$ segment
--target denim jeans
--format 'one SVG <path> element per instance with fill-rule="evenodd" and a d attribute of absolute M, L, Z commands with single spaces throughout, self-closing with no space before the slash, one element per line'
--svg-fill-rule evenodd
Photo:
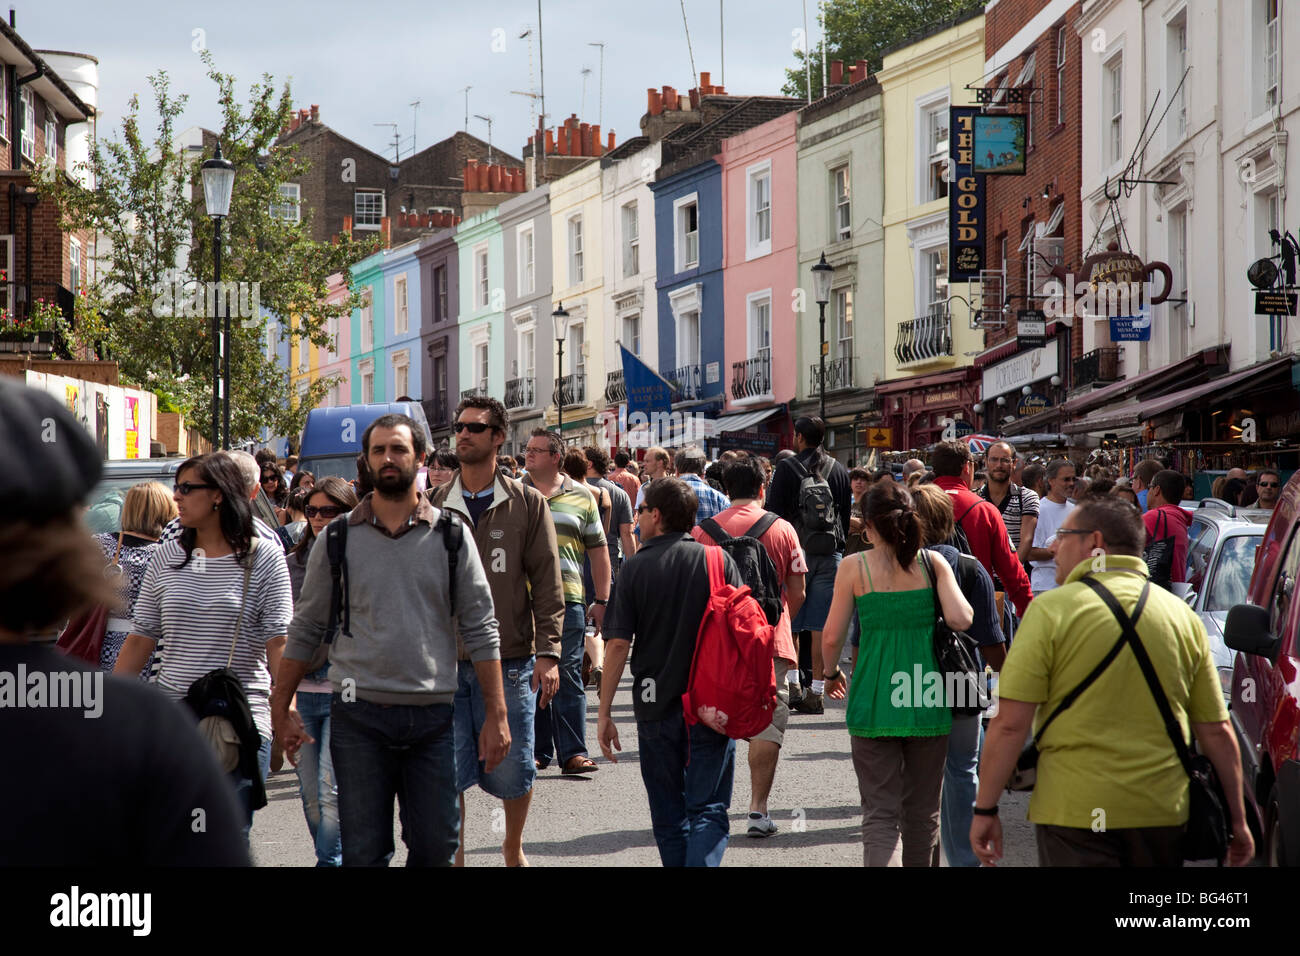
<path fill-rule="evenodd" d="M 574 757 L 588 754 L 585 741 L 587 698 L 581 675 L 586 621 L 586 611 L 581 603 L 566 602 L 562 636 L 558 691 L 547 708 L 537 708 L 535 720 L 535 757 L 543 766 L 548 765 L 556 754 L 562 767 Z"/>
<path fill-rule="evenodd" d="M 253 818 L 252 799 L 252 780 L 242 775 L 238 771 L 234 771 L 229 776 L 235 788 L 236 796 L 245 816 L 245 823 L 241 831 L 246 844 L 248 840 Z M 258 754 L 258 759 L 261 776 L 264 784 L 269 772 L 271 749 L 271 739 L 262 736 Z"/>
<path fill-rule="evenodd" d="M 979 861 L 971 846 L 969 838 L 978 783 L 978 763 L 982 733 L 982 716 L 976 715 L 966 717 L 954 716 L 949 739 L 942 789 L 940 830 L 943 852 L 950 867 L 979 867 Z"/>
<path fill-rule="evenodd" d="M 684 716 L 680 712 L 667 719 L 637 721 L 640 767 L 649 802 L 654 835 L 664 867 L 719 867 L 728 842 L 729 827 L 728 812 L 732 795 L 735 764 L 735 741 L 696 723 L 687 733 Z"/>
<path fill-rule="evenodd" d="M 337 693 L 331 700 L 331 752 L 339 796 L 339 814 L 343 866 L 387 866 L 393 856 L 393 798 L 399 801 L 403 840 L 408 848 L 408 866 L 451 866 L 459 841 L 459 810 L 455 780 L 453 705 L 381 705 L 363 701 L 344 703 Z"/>
<path fill-rule="evenodd" d="M 458 793 L 462 793 L 477 784 L 487 793 L 504 800 L 518 799 L 531 791 L 536 777 L 534 734 L 537 693 L 531 688 L 535 657 L 501 659 L 502 680 L 511 740 L 510 750 L 504 760 L 489 774 L 479 757 L 478 741 L 486 720 L 485 704 L 474 663 L 458 660 L 458 687 L 454 704 L 455 737 Z"/>
<path fill-rule="evenodd" d="M 314 842 L 318 867 L 339 867 L 342 860 L 338 807 L 338 792 L 330 750 L 330 717 L 331 697 L 329 693 L 298 692 L 297 708 L 307 732 L 316 742 L 302 745 L 297 755 L 297 769 L 304 812 L 309 830 Z"/>

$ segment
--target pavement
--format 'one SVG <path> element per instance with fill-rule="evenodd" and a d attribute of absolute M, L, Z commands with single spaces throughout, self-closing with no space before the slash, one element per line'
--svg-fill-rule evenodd
<path fill-rule="evenodd" d="M 780 831 L 762 840 L 745 835 L 750 789 L 746 741 L 737 741 L 734 790 L 731 805 L 731 838 L 723 866 L 862 866 L 861 810 L 844 721 L 845 702 L 827 700 L 824 716 L 792 714 L 768 808 Z M 638 765 L 636 726 L 632 713 L 631 679 L 625 674 L 614 702 L 613 713 L 623 748 L 616 765 L 602 758 L 596 736 L 596 694 L 588 690 L 587 743 L 600 770 L 587 776 L 563 777 L 556 765 L 538 775 L 523 844 L 531 866 L 659 866 L 659 860 Z M 257 866 L 312 866 L 316 862 L 301 805 L 295 771 L 288 764 L 267 780 L 268 806 L 256 813 L 250 839 L 254 861 Z M 502 866 L 500 843 L 504 827 L 500 802 L 475 787 L 466 793 L 466 863 L 470 866 Z M 1032 826 L 1026 819 L 1029 793 L 1004 793 L 1000 804 L 1004 830 L 1004 866 L 1035 866 L 1036 858 Z M 394 865 L 405 864 L 406 849 L 395 835 Z"/>

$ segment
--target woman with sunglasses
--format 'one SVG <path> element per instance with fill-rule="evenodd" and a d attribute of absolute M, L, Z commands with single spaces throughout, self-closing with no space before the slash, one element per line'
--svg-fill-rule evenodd
<path fill-rule="evenodd" d="M 302 744 L 297 753 L 296 766 L 305 817 L 315 845 L 318 867 L 341 867 L 341 844 L 338 811 L 337 792 L 329 748 L 331 691 L 327 664 L 305 676 L 298 687 L 292 708 L 298 712 L 312 742 Z M 310 551 L 330 521 L 351 511 L 359 502 L 351 484 L 339 477 L 324 477 L 312 490 L 304 510 L 307 525 L 297 545 L 287 558 L 293 600 L 296 605 L 300 595 Z"/>
<path fill-rule="evenodd" d="M 229 773 L 245 815 L 244 835 L 246 840 L 255 806 L 265 804 L 264 785 L 271 756 L 270 679 L 279 663 L 292 610 L 291 583 L 282 551 L 255 534 L 244 474 L 231 454 L 217 453 L 190 458 L 178 469 L 174 493 L 182 534 L 161 544 L 145 574 L 133 612 L 132 627 L 114 666 L 114 674 L 133 676 L 141 671 L 159 639 L 166 645 L 156 679 L 158 687 L 177 702 L 185 698 L 192 684 L 212 671 L 230 666 L 239 678 L 261 740 L 257 756 L 258 781 L 236 769 Z"/>
<path fill-rule="evenodd" d="M 287 505 L 289 489 L 282 472 L 276 464 L 267 464 L 262 466 L 261 475 L 261 487 L 275 508 L 282 509 Z"/>

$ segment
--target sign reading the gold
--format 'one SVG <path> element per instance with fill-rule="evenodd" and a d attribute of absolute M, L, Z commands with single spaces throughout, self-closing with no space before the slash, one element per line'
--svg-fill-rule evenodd
<path fill-rule="evenodd" d="M 978 280 L 984 261 L 984 237 L 985 199 L 984 176 L 974 173 L 974 117 L 980 114 L 979 107 L 952 107 L 950 111 L 950 153 L 946 176 L 949 182 L 950 226 L 949 282 Z"/>

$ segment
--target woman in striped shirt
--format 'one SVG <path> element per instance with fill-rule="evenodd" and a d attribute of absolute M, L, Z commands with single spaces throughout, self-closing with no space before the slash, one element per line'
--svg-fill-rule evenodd
<path fill-rule="evenodd" d="M 185 697 L 192 683 L 210 672 L 230 665 L 239 677 L 261 738 L 259 769 L 264 783 L 270 759 L 271 731 L 269 700 L 272 674 L 278 666 L 292 612 L 289 575 L 282 552 L 278 548 L 261 546 L 250 552 L 254 533 L 243 473 L 230 455 L 221 452 L 189 459 L 178 469 L 174 494 L 183 531 L 180 537 L 160 545 L 145 574 L 133 613 L 132 631 L 119 654 L 114 674 L 138 674 L 160 637 L 166 645 L 156 683 L 167 695 L 178 701 Z M 246 814 L 245 837 L 252 820 L 253 781 L 235 771 L 231 776 Z M 246 596 L 244 592 L 245 566 L 252 560 Z"/>

